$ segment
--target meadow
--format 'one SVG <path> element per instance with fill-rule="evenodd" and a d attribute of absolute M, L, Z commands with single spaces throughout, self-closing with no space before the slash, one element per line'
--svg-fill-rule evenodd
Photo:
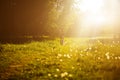
<path fill-rule="evenodd" d="M 60 45 L 59 43 L 59 39 L 54 40 L 34 41 L 28 43 L 20 44 L 0 44 L 0 80 L 120 80 L 120 41 L 118 40 L 105 41 L 97 40 L 93 40 L 74 38 L 68 38 L 70 39 L 65 39 L 65 41 L 64 45 Z"/>

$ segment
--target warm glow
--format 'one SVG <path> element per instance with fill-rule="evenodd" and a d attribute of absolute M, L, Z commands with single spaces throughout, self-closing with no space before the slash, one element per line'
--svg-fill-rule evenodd
<path fill-rule="evenodd" d="M 118 17 L 120 12 L 119 9 L 119 4 L 117 0 L 74 0 L 77 2 L 74 5 L 75 8 L 78 13 L 79 16 L 80 14 L 80 25 L 79 23 L 80 29 L 79 34 L 85 34 L 92 35 L 90 34 L 88 33 L 96 34 L 100 32 L 100 30 L 112 27 L 114 28 L 114 25 L 118 24 L 117 23 Z M 112 31 L 112 28 L 111 29 Z"/>
<path fill-rule="evenodd" d="M 81 1 L 81 3 L 76 7 L 80 8 L 81 12 L 85 13 L 82 15 L 84 15 L 83 19 L 84 23 L 89 24 L 87 25 L 92 25 L 96 27 L 99 27 L 95 25 L 100 25 L 104 24 L 107 20 L 105 16 L 104 15 L 103 10 L 104 4 L 104 0 L 85 0 Z"/>
<path fill-rule="evenodd" d="M 79 7 L 82 11 L 86 12 L 84 11 L 88 11 L 92 13 L 96 13 L 100 11 L 103 6 L 104 2 L 103 0 L 83 0 L 80 5 Z"/>

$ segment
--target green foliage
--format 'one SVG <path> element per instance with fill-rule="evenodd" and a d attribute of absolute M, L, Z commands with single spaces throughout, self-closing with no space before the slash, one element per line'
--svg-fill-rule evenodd
<path fill-rule="evenodd" d="M 47 24 L 46 29 L 49 34 L 53 36 L 64 35 L 66 34 L 68 30 L 71 26 L 73 23 L 74 25 L 74 21 L 76 17 L 76 16 L 73 10 L 72 9 L 73 1 L 75 0 L 68 1 L 70 0 L 52 0 L 48 2 L 49 5 L 48 6 L 50 9 L 48 16 L 48 20 Z"/>
<path fill-rule="evenodd" d="M 92 43 L 89 42 L 88 39 L 78 39 L 68 38 L 70 39 L 65 39 L 65 43 L 62 47 L 59 43 L 59 40 L 57 39 L 53 41 L 51 40 L 39 42 L 34 42 L 23 44 L 18 44 L 20 45 L 14 44 L 1 44 L 0 47 L 1 48 L 0 53 L 0 79 L 3 80 L 29 80 L 118 80 L 120 79 L 119 74 L 120 76 L 120 55 L 119 51 L 120 49 L 120 45 L 119 41 L 108 43 L 103 43 L 98 40 L 96 42 Z"/>

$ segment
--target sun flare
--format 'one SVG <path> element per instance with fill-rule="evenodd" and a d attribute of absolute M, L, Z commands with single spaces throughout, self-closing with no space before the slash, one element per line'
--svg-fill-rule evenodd
<path fill-rule="evenodd" d="M 115 28 L 113 27 L 119 23 L 117 23 L 118 21 L 119 16 L 118 18 L 119 15 L 120 17 L 119 12 L 120 14 L 119 7 L 120 9 L 119 4 L 117 0 L 76 0 L 76 2 L 74 6 L 76 10 L 77 11 L 80 18 L 80 24 L 77 25 L 81 27 L 79 29 L 81 30 L 77 33 L 82 34 L 86 34 L 91 35 L 91 31 L 94 34 L 96 34 L 103 30 L 103 31 L 109 28 L 110 28 L 111 31 Z"/>
<path fill-rule="evenodd" d="M 78 8 L 79 6 L 80 10 L 84 13 L 84 19 L 83 19 L 85 22 L 86 23 L 89 25 L 95 25 L 95 28 L 97 24 L 98 25 L 104 24 L 107 19 L 106 18 L 104 15 L 103 10 L 104 4 L 104 0 L 84 0 L 79 4 Z"/>
<path fill-rule="evenodd" d="M 97 25 L 103 25 L 109 23 L 109 19 L 108 18 L 109 14 L 107 13 L 106 12 L 105 0 L 76 0 L 77 4 L 74 6 L 81 11 L 79 12 L 82 13 L 83 19 L 82 17 L 83 21 L 82 19 L 83 23 L 86 23 L 88 25 L 98 27 Z M 100 26 L 99 27 L 102 27 Z"/>

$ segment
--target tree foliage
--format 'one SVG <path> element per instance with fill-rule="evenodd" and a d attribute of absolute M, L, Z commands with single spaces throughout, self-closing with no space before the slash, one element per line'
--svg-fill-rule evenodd
<path fill-rule="evenodd" d="M 52 36 L 54 36 L 59 35 L 57 36 L 65 35 L 70 27 L 71 27 L 72 24 L 74 24 L 74 21 L 76 17 L 75 12 L 74 12 L 72 7 L 74 2 L 74 0 L 50 0 L 48 4 L 48 5 L 50 9 L 49 13 L 48 14 L 48 18 L 47 29 L 49 34 L 50 32 Z"/>

